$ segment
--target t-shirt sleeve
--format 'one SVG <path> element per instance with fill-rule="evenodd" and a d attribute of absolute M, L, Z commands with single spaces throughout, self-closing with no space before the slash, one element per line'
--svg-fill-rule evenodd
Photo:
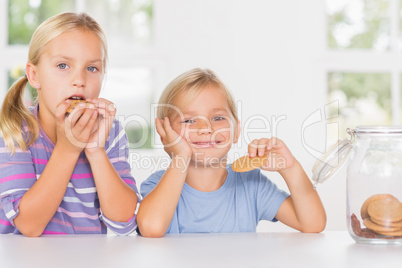
<path fill-rule="evenodd" d="M 109 135 L 107 142 L 105 146 L 108 157 L 117 172 L 120 176 L 123 181 L 137 193 L 138 202 L 140 202 L 141 198 L 138 191 L 134 177 L 132 176 L 130 164 L 128 160 L 129 158 L 129 145 L 127 136 L 124 130 L 119 121 L 115 120 L 112 128 Z M 136 229 L 137 225 L 136 220 L 136 215 L 134 215 L 129 221 L 125 222 L 116 222 L 111 220 L 107 218 L 101 213 L 101 219 L 107 226 L 110 229 L 114 232 L 119 235 L 126 235 L 132 232 Z"/>
<path fill-rule="evenodd" d="M 17 147 L 14 155 L 12 155 L 9 149 L 5 147 L 4 140 L 0 137 L 0 206 L 1 204 L 0 213 L 0 233 L 9 233 L 14 227 L 14 219 L 19 213 L 19 206 L 23 195 L 33 186 L 36 181 L 36 174 L 33 162 L 34 161 L 29 150 L 27 151 L 23 151 Z"/>
<path fill-rule="evenodd" d="M 141 194 L 144 197 L 150 193 L 155 187 L 156 186 L 163 175 L 165 171 L 163 170 L 161 170 L 154 173 L 146 180 L 142 183 L 140 188 Z"/>
<path fill-rule="evenodd" d="M 258 220 L 266 220 L 276 222 L 277 220 L 275 217 L 280 207 L 285 199 L 290 196 L 288 193 L 280 189 L 259 170 L 255 170 L 258 172 L 258 178 L 256 181 L 256 202 L 258 216 Z"/>

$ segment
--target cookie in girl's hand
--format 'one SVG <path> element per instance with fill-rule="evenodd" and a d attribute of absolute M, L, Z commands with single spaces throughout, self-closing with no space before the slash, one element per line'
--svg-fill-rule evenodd
<path fill-rule="evenodd" d="M 238 159 L 234 162 L 233 162 L 231 166 L 233 171 L 238 172 L 246 172 L 260 167 L 266 162 L 268 158 L 267 155 L 263 155 L 265 156 L 256 156 L 254 157 L 244 156 Z"/>
<path fill-rule="evenodd" d="M 70 106 L 67 110 L 66 112 L 66 116 L 68 116 L 74 109 L 78 104 L 83 103 L 89 104 L 91 103 L 84 100 L 76 99 L 72 99 L 74 100 L 70 100 Z"/>

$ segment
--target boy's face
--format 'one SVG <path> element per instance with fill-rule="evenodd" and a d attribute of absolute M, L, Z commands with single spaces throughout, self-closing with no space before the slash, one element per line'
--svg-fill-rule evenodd
<path fill-rule="evenodd" d="M 91 31 L 81 30 L 72 30 L 62 34 L 50 41 L 45 47 L 43 53 L 40 58 L 39 64 L 35 66 L 30 67 L 34 69 L 33 77 L 39 84 L 38 92 L 40 104 L 40 114 L 46 113 L 47 117 L 55 114 L 57 105 L 65 100 L 73 97 L 85 99 L 99 97 L 104 75 L 103 67 L 104 55 L 104 50 L 101 42 L 97 35 Z"/>
<path fill-rule="evenodd" d="M 196 163 L 211 164 L 218 164 L 225 158 L 233 143 L 237 142 L 237 136 L 239 131 L 234 131 L 239 127 L 230 112 L 225 95 L 218 90 L 211 88 L 206 88 L 199 93 L 195 98 L 184 107 L 179 104 L 184 103 L 184 95 L 179 95 L 176 101 L 176 106 L 182 114 L 172 119 L 172 128 L 189 143 L 192 149 L 193 153 L 192 161 Z"/>

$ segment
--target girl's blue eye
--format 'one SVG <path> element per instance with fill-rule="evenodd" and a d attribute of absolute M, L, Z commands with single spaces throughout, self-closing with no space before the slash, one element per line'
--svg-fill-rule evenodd
<path fill-rule="evenodd" d="M 93 72 L 97 71 L 98 69 L 98 68 L 94 66 L 91 66 L 87 68 L 88 71 Z"/>
<path fill-rule="evenodd" d="M 67 64 L 63 63 L 61 63 L 57 65 L 59 69 L 62 69 L 63 70 L 68 68 Z"/>

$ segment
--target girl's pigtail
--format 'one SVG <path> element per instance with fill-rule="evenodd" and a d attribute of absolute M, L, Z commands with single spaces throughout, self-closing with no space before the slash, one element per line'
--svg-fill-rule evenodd
<path fill-rule="evenodd" d="M 24 76 L 14 83 L 9 90 L 3 102 L 0 115 L 0 130 L 6 146 L 10 149 L 12 154 L 14 154 L 16 149 L 16 144 L 24 151 L 26 151 L 28 146 L 32 144 L 39 136 L 39 126 L 37 121 L 32 112 L 28 110 L 23 101 L 24 93 L 28 79 Z M 21 128 L 27 128 L 27 132 L 26 130 Z M 25 131 L 26 135 L 22 135 Z"/>

